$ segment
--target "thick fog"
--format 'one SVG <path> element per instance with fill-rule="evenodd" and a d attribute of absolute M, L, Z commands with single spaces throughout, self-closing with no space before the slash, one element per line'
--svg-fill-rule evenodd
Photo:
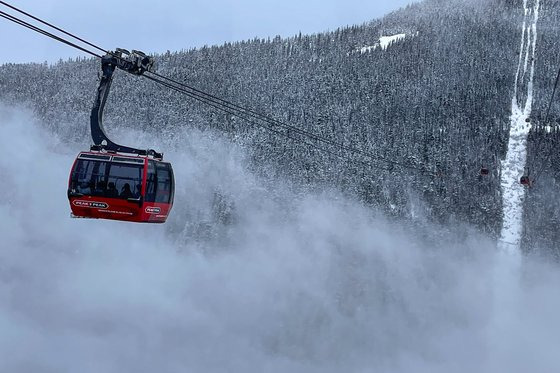
<path fill-rule="evenodd" d="M 48 130 L 24 110 L 0 106 L 3 155 L 0 160 L 3 190 L 0 206 L 0 372 L 514 372 L 551 372 L 559 365 L 560 329 L 560 268 L 539 258 L 524 258 L 521 264 L 497 252 L 494 242 L 465 228 L 460 244 L 429 246 L 416 234 L 334 191 L 312 193 L 278 180 L 263 180 L 248 172 L 243 151 L 214 134 L 194 132 L 163 134 L 155 140 L 142 133 L 115 133 L 123 143 L 157 146 L 174 165 L 177 187 L 174 209 L 166 225 L 142 225 L 99 220 L 70 219 L 66 192 L 68 173 L 75 156 L 89 141 L 67 144 L 79 123 Z"/>

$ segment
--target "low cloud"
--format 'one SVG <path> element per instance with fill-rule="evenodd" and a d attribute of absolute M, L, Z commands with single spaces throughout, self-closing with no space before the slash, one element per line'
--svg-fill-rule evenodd
<path fill-rule="evenodd" d="M 81 145 L 60 144 L 57 139 L 69 137 L 43 129 L 28 113 L 1 106 L 4 157 L 0 157 L 0 172 L 5 186 L 0 204 L 0 372 L 214 372 L 233 371 L 312 372 L 368 371 L 395 372 L 508 372 L 551 371 L 560 361 L 557 355 L 560 302 L 555 296 L 560 279 L 559 267 L 527 257 L 521 269 L 513 268 L 514 276 L 505 283 L 496 277 L 507 263 L 496 251 L 494 243 L 474 233 L 467 234 L 463 244 L 430 246 L 405 228 L 334 192 L 321 195 L 297 193 L 288 185 L 260 180 L 245 169 L 243 151 L 216 136 L 191 132 L 177 135 L 174 139 L 147 139 L 143 133 L 125 134 L 123 143 L 156 142 L 174 164 L 177 180 L 176 203 L 168 224 L 153 226 L 98 220 L 70 219 L 66 191 L 68 172 Z"/>

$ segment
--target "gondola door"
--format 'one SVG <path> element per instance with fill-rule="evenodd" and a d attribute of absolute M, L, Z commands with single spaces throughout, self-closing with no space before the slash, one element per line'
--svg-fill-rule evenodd
<path fill-rule="evenodd" d="M 174 178 L 171 163 L 148 159 L 147 166 L 143 211 L 143 220 L 151 222 L 165 222 L 173 204 L 174 196 Z"/>

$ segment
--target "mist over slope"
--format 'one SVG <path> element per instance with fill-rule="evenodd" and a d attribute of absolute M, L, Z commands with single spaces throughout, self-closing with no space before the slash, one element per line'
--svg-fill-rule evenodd
<path fill-rule="evenodd" d="M 323 372 L 327 371 L 442 372 L 546 371 L 559 363 L 557 354 L 560 302 L 553 296 L 560 279 L 560 269 L 528 256 L 523 277 L 503 289 L 494 286 L 494 273 L 501 262 L 493 242 L 466 229 L 459 245 L 443 233 L 440 248 L 423 244 L 422 235 L 408 232 L 406 228 L 335 192 L 316 194 L 279 182 L 273 187 L 249 172 L 243 151 L 217 135 L 190 130 L 177 134 L 175 139 L 147 136 L 142 132 L 118 134 L 126 142 L 151 144 L 169 150 L 165 157 L 174 163 L 178 189 L 170 224 L 155 226 L 70 218 L 65 192 L 69 167 L 84 143 L 60 144 L 70 133 L 47 130 L 28 112 L 0 106 L 3 133 L 9 138 L 2 149 L 12 155 L 0 158 L 0 172 L 4 177 L 6 197 L 0 200 L 0 331 L 0 371 L 19 372 L 148 372 L 221 371 Z M 516 301 L 509 309 L 495 309 L 496 292 L 514 292 Z M 442 235 L 435 227 L 424 235 Z"/>

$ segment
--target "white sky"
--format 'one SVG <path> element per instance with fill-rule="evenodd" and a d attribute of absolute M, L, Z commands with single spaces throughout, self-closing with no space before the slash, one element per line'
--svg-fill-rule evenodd
<path fill-rule="evenodd" d="M 210 1 L 198 0 L 165 0 L 161 1 L 103 0 L 90 1 L 76 0 L 8 0 L 7 2 L 107 49 L 118 47 L 142 50 L 148 53 L 178 50 L 258 37 L 291 36 L 300 32 L 304 34 L 313 33 L 353 24 L 359 24 L 380 17 L 389 12 L 413 2 L 414 0 L 217 0 Z M 75 57 L 82 54 L 76 50 L 0 18 L 0 63 L 13 62 L 54 62 L 61 58 Z M 4 6 L 0 5 L 0 10 L 14 14 Z"/>

